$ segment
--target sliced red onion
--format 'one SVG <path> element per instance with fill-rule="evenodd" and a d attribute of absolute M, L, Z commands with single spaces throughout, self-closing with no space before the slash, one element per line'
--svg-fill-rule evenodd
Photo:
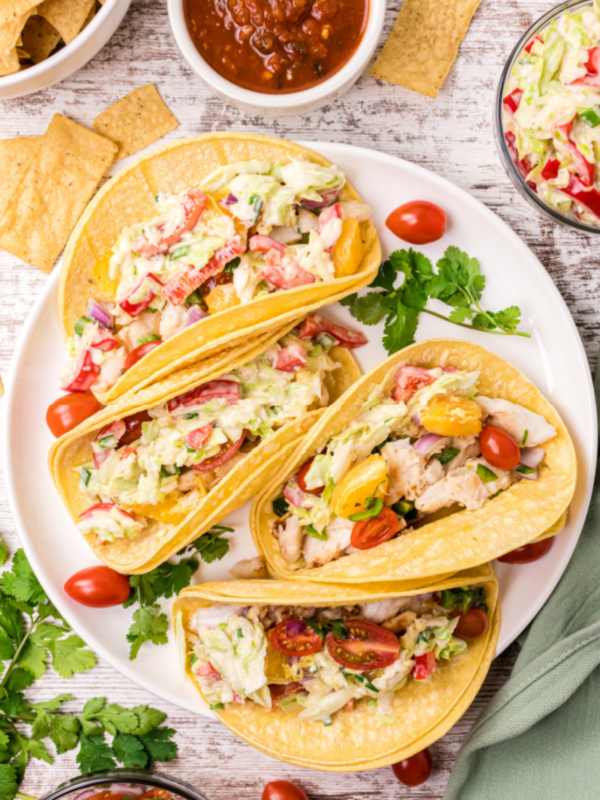
<path fill-rule="evenodd" d="M 323 208 L 332 204 L 336 199 L 339 193 L 339 189 L 335 188 L 320 193 L 322 198 L 320 201 L 304 200 L 301 202 L 301 206 L 307 209 L 312 209 Z"/>
<path fill-rule="evenodd" d="M 238 202 L 238 198 L 232 193 L 229 194 L 229 195 L 222 200 L 222 204 L 226 207 L 228 207 L 237 203 Z"/>
<path fill-rule="evenodd" d="M 91 298 L 88 300 L 87 309 L 87 315 L 92 319 L 108 330 L 113 331 L 114 325 L 112 314 L 98 302 Z"/>
<path fill-rule="evenodd" d="M 273 239 L 283 244 L 292 244 L 299 241 L 302 237 L 302 235 L 297 229 L 286 226 L 279 226 L 272 229 L 269 235 Z"/>
<path fill-rule="evenodd" d="M 306 623 L 302 620 L 294 619 L 288 619 L 286 622 L 286 636 L 290 637 L 294 637 L 299 635 L 303 633 L 306 627 Z"/>
<path fill-rule="evenodd" d="M 445 437 L 430 433 L 416 440 L 416 441 L 413 445 L 413 449 L 420 454 L 427 456 L 443 441 L 443 448 L 450 441 L 450 437 Z"/>
<path fill-rule="evenodd" d="M 544 448 L 535 446 L 537 447 L 523 448 L 521 450 L 520 464 L 531 469 L 537 469 L 545 458 L 545 452 Z"/>
<path fill-rule="evenodd" d="M 421 425 L 420 418 L 417 414 L 413 414 L 411 418 L 412 422 L 417 425 L 419 426 Z"/>
<path fill-rule="evenodd" d="M 184 327 L 185 328 L 206 317 L 207 313 L 198 305 L 192 305 L 188 311 Z"/>
<path fill-rule="evenodd" d="M 139 784 L 117 783 L 113 783 L 110 788 L 111 792 L 131 797 L 132 799 L 146 792 L 147 788 L 146 786 Z"/>

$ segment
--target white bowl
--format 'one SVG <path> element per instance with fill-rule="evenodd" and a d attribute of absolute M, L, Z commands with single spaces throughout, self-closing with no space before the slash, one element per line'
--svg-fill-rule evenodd
<path fill-rule="evenodd" d="M 181 51 L 191 68 L 218 97 L 249 113 L 257 113 L 264 116 L 275 117 L 303 114 L 328 104 L 346 92 L 358 79 L 375 51 L 383 28 L 387 0 L 369 0 L 368 20 L 363 36 L 355 53 L 341 69 L 314 87 L 304 90 L 282 94 L 273 94 L 251 91 L 236 85 L 219 74 L 204 60 L 196 48 L 187 29 L 183 7 L 183 0 L 168 0 L 169 17 L 174 36 Z"/>
<path fill-rule="evenodd" d="M 131 0 L 107 0 L 93 19 L 75 39 L 56 53 L 38 64 L 13 74 L 0 78 L 0 100 L 23 96 L 43 89 L 69 76 L 86 64 L 106 44 L 118 27 L 130 6 Z"/>

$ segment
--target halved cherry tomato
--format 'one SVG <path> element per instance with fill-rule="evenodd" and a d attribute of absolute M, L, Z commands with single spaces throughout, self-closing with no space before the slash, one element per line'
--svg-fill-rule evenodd
<path fill-rule="evenodd" d="M 351 535 L 351 545 L 360 550 L 366 550 L 377 546 L 391 539 L 397 532 L 399 528 L 399 522 L 398 517 L 394 511 L 390 508 L 384 508 L 378 516 L 371 518 L 355 522 Z"/>
<path fill-rule="evenodd" d="M 309 800 L 304 791 L 294 784 L 288 781 L 281 780 L 268 783 L 263 790 L 262 800 Z"/>
<path fill-rule="evenodd" d="M 48 408 L 46 414 L 46 422 L 53 435 L 57 438 L 72 429 L 104 407 L 89 391 L 83 393 L 71 393 L 57 399 Z"/>
<path fill-rule="evenodd" d="M 129 598 L 131 586 L 127 577 L 106 566 L 96 566 L 81 570 L 69 578 L 64 585 L 64 589 L 70 598 L 83 605 L 94 608 L 104 608 L 123 604 Z"/>
<path fill-rule="evenodd" d="M 122 420 L 125 424 L 126 428 L 125 432 L 121 437 L 119 441 L 119 445 L 128 445 L 140 438 L 142 434 L 142 423 L 151 421 L 153 419 L 147 411 L 143 411 L 126 417 Z"/>
<path fill-rule="evenodd" d="M 386 225 L 397 237 L 412 244 L 421 245 L 439 240 L 445 233 L 447 220 L 445 212 L 437 205 L 428 201 L 412 201 L 396 208 L 387 218 Z"/>
<path fill-rule="evenodd" d="M 279 623 L 272 631 L 270 635 L 270 643 L 277 650 L 289 656 L 300 656 L 309 655 L 318 652 L 323 646 L 322 638 L 302 619 L 291 617 Z"/>
<path fill-rule="evenodd" d="M 476 608 L 471 608 L 465 614 L 460 614 L 458 624 L 454 631 L 454 635 L 467 641 L 474 640 L 481 637 L 487 632 L 489 625 L 488 616 L 482 609 Z"/>
<path fill-rule="evenodd" d="M 244 430 L 241 437 L 235 442 L 223 445 L 219 454 L 198 464 L 191 465 L 194 469 L 200 472 L 207 472 L 215 469 L 230 460 L 240 448 L 244 441 L 246 436 L 246 431 Z"/>
<path fill-rule="evenodd" d="M 405 785 L 411 787 L 420 785 L 427 781 L 431 774 L 432 770 L 432 757 L 428 747 L 426 749 L 417 753 L 412 756 L 393 765 L 392 769 L 396 778 Z"/>
<path fill-rule="evenodd" d="M 399 652 L 399 640 L 393 632 L 373 623 L 362 620 L 351 619 L 343 622 L 348 629 L 348 635 L 346 639 L 339 639 L 331 632 L 327 634 L 326 643 L 329 654 L 338 663 L 346 668 L 361 671 L 384 668 L 392 664 L 397 660 Z"/>
<path fill-rule="evenodd" d="M 406 403 L 421 389 L 432 384 L 436 379 L 427 369 L 420 367 L 408 365 L 403 365 L 399 367 L 396 378 L 396 386 L 392 393 L 392 398 L 397 402 L 402 402 Z"/>
<path fill-rule="evenodd" d="M 415 664 L 411 672 L 411 674 L 415 680 L 424 680 L 430 676 L 435 671 L 436 665 L 435 652 L 432 650 L 423 654 L 414 656 Z"/>
<path fill-rule="evenodd" d="M 488 463 L 500 469 L 508 471 L 513 469 L 519 464 L 521 455 L 519 446 L 511 435 L 503 429 L 493 425 L 487 424 L 483 426 L 479 436 L 479 440 L 482 456 Z"/>
<path fill-rule="evenodd" d="M 307 489 L 305 481 L 305 477 L 311 466 L 314 459 L 313 457 L 303 464 L 298 473 L 297 478 L 297 482 L 300 490 L 308 494 L 317 495 L 321 495 L 324 490 L 324 486 L 313 489 Z"/>
<path fill-rule="evenodd" d="M 137 347 L 128 354 L 125 363 L 125 371 L 129 370 L 134 365 L 143 358 L 146 354 L 150 352 L 162 343 L 162 339 L 157 341 L 147 342 Z"/>
<path fill-rule="evenodd" d="M 543 557 L 551 548 L 554 541 L 554 537 L 549 537 L 538 542 L 534 542 L 507 553 L 496 560 L 503 563 L 514 564 L 525 564 L 533 562 Z"/>

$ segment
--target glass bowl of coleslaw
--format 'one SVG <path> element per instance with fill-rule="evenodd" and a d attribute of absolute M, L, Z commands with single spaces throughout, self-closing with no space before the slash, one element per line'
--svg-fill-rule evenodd
<path fill-rule="evenodd" d="M 515 186 L 531 205 L 551 219 L 586 233 L 600 233 L 600 45 L 600 0 L 570 0 L 552 8 L 525 32 L 512 51 L 499 81 L 495 112 L 495 138 L 502 162 Z"/>
<path fill-rule="evenodd" d="M 115 769 L 104 772 L 98 772 L 78 777 L 61 784 L 52 792 L 42 798 L 42 800 L 121 800 L 125 799 L 134 800 L 208 800 L 205 794 L 177 778 L 164 774 L 143 770 Z"/>

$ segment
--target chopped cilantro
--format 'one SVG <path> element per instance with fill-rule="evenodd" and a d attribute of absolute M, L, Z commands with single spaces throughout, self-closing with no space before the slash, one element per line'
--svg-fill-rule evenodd
<path fill-rule="evenodd" d="M 480 607 L 485 603 L 486 597 L 486 593 L 484 587 L 477 587 L 473 589 L 466 587 L 451 589 L 442 591 L 441 596 L 441 604 L 443 608 L 448 610 L 459 609 L 465 614 L 474 604 Z"/>
<path fill-rule="evenodd" d="M 320 622 L 311 618 L 303 618 L 304 622 L 316 633 L 324 640 L 327 633 L 332 632 L 335 637 L 343 640 L 348 638 L 349 631 L 343 620 L 339 619 L 331 621 L 327 620 Z"/>
<path fill-rule="evenodd" d="M 374 325 L 385 319 L 383 342 L 385 349 L 391 354 L 413 343 L 421 312 L 426 313 L 466 328 L 506 335 L 530 337 L 529 333 L 517 330 L 520 320 L 521 310 L 515 305 L 496 312 L 484 310 L 480 304 L 485 282 L 479 263 L 455 246 L 449 246 L 442 258 L 438 260 L 435 273 L 429 258 L 413 249 L 394 251 L 387 261 L 383 262 L 371 286 L 373 290 L 362 296 L 352 294 L 341 301 L 342 305 L 348 306 L 353 317 L 367 325 Z M 428 299 L 437 299 L 453 309 L 449 315 L 445 316 L 427 307 Z M 402 275 L 402 282 L 396 287 L 396 279 Z"/>
<path fill-rule="evenodd" d="M 476 471 L 477 475 L 483 483 L 495 482 L 498 478 L 497 474 L 482 464 L 478 464 Z"/>
<path fill-rule="evenodd" d="M 180 474 L 180 468 L 176 465 L 161 465 L 160 473 L 159 474 L 161 478 L 168 478 Z"/>
<path fill-rule="evenodd" d="M 371 681 L 364 676 L 359 674 L 351 673 L 343 671 L 345 676 L 351 678 L 360 683 L 366 686 L 369 690 L 374 692 L 379 693 L 379 689 L 377 689 Z"/>
<path fill-rule="evenodd" d="M 527 441 L 529 432 L 527 428 L 524 432 L 523 438 L 522 441 L 522 446 L 524 447 Z"/>

